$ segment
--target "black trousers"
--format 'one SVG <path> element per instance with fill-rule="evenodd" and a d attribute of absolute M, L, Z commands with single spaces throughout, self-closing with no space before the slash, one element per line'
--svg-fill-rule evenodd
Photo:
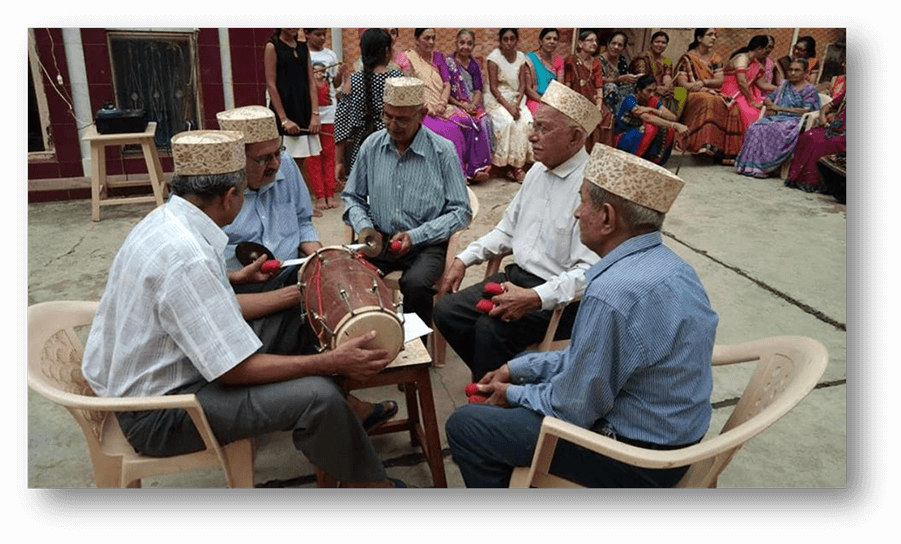
<path fill-rule="evenodd" d="M 510 282 L 520 287 L 529 288 L 542 284 L 545 280 L 527 272 L 515 264 L 509 264 L 504 270 L 467 289 L 444 296 L 436 305 L 434 318 L 436 326 L 448 343 L 473 372 L 473 378 L 477 381 L 487 373 L 500 367 L 527 347 L 539 341 L 545 335 L 552 313 L 548 310 L 536 310 L 517 321 L 504 322 L 476 309 L 477 302 L 483 298 L 485 284 L 491 282 Z M 562 316 L 555 335 L 555 339 L 569 339 L 578 308 L 578 302 L 568 305 Z"/>
<path fill-rule="evenodd" d="M 399 283 L 403 301 L 404 312 L 412 312 L 417 314 L 427 326 L 431 326 L 433 315 L 433 298 L 436 292 L 434 285 L 444 271 L 448 241 L 414 248 L 404 256 L 395 256 L 387 251 L 389 245 L 386 240 L 381 254 L 377 257 L 368 260 L 385 274 L 401 269 L 402 273 Z"/>

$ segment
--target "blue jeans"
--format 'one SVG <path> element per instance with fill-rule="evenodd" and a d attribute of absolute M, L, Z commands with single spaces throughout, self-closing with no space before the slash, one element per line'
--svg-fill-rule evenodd
<path fill-rule="evenodd" d="M 513 468 L 530 466 L 544 416 L 529 409 L 519 407 L 507 408 L 481 404 L 473 404 L 459 407 L 446 422 L 446 434 L 453 457 L 457 463 L 467 487 L 508 487 Z M 671 487 L 687 472 L 687 467 L 660 470 L 640 468 L 625 464 L 568 442 L 560 440 L 549 472 L 588 487 Z"/>

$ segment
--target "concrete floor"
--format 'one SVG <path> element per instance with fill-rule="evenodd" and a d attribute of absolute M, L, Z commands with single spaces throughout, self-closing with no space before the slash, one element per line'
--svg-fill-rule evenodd
<path fill-rule="evenodd" d="M 809 336 L 826 345 L 830 361 L 819 387 L 778 423 L 747 443 L 718 480 L 721 488 L 845 488 L 847 484 L 846 400 L 846 208 L 829 197 L 785 188 L 779 179 L 757 180 L 736 175 L 731 168 L 706 164 L 687 157 L 679 174 L 687 183 L 664 223 L 664 242 L 696 268 L 720 317 L 716 343 L 727 344 L 784 334 Z M 28 204 L 28 305 L 49 300 L 98 300 L 104 290 L 109 265 L 129 230 L 152 209 L 147 204 L 103 207 L 101 222 L 90 221 L 90 200 Z M 30 391 L 27 398 L 27 484 L 29 488 L 81 488 L 95 485 L 82 433 L 66 411 Z M 271 487 L 315 487 L 312 467 L 283 434 L 268 435 L 259 441 L 256 465 L 256 485 Z M 446 367 L 431 370 L 449 487 L 464 487 L 458 469 L 448 453 L 443 424 L 454 408 L 466 402 L 463 392 L 469 371 L 450 349 Z M 374 437 L 390 474 L 418 487 L 431 487 L 431 477 L 418 449 L 411 447 L 407 434 Z M 481 205 L 478 217 L 462 236 L 464 246 L 493 228 L 519 186 L 497 178 L 473 187 Z M 144 488 L 204 488 L 225 486 L 221 470 L 209 470 L 143 480 Z M 713 403 L 738 397 L 750 373 L 749 364 L 747 368 L 716 369 Z M 344 232 L 338 208 L 314 220 L 324 244 L 340 243 Z M 373 401 L 394 398 L 402 402 L 403 394 L 391 387 L 361 391 L 360 396 Z M 717 433 L 732 407 L 715 409 L 711 430 Z M 481 267 L 469 271 L 465 284 L 474 283 L 483 274 Z M 672 158 L 670 170 L 678 166 L 679 157 Z"/>

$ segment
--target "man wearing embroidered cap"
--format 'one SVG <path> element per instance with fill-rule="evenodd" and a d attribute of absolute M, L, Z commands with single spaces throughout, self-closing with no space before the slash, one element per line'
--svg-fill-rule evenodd
<path fill-rule="evenodd" d="M 448 239 L 456 231 L 466 226 L 472 218 L 463 172 L 452 143 L 421 125 L 427 110 L 424 105 L 424 83 L 416 77 L 388 78 L 385 83 L 382 120 L 386 128 L 371 134 L 361 146 L 342 195 L 346 208 L 342 219 L 363 237 L 372 232 L 383 240 L 381 254 L 369 260 L 385 273 L 402 269 L 400 284 L 405 310 L 414 312 L 428 325 L 432 320 L 433 286 L 444 270 Z"/>
<path fill-rule="evenodd" d="M 352 340 L 330 352 L 313 355 L 276 355 L 259 352 L 262 344 L 244 318 L 249 309 L 234 296 L 222 255 L 229 238 L 221 229 L 235 219 L 243 204 L 246 181 L 245 141 L 240 131 L 193 131 L 174 135 L 171 145 L 176 173 L 172 180 L 172 197 L 133 227 L 115 258 L 86 343 L 82 366 L 83 375 L 98 396 L 113 397 L 157 396 L 184 393 L 195 394 L 218 440 L 223 443 L 290 429 L 296 447 L 316 465 L 348 486 L 393 486 L 361 422 L 332 378 L 336 374 L 363 380 L 379 372 L 390 362 L 386 350 L 367 348 L 375 333 Z M 182 409 L 116 413 L 126 438 L 138 452 L 153 456 L 169 456 L 201 450 L 205 447 L 188 415 Z M 236 274 L 259 280 L 259 271 L 247 266 Z"/>
<path fill-rule="evenodd" d="M 536 162 L 526 175 L 521 188 L 509 205 L 500 223 L 489 233 L 473 243 L 456 257 L 439 289 L 451 293 L 436 304 L 435 323 L 450 345 L 472 371 L 474 380 L 479 380 L 485 373 L 495 370 L 545 334 L 554 306 L 567 303 L 581 295 L 585 285 L 584 273 L 599 258 L 580 241 L 578 224 L 572 213 L 578 204 L 583 169 L 588 159 L 584 141 L 600 121 L 600 111 L 587 99 L 558 82 L 551 82 L 534 117 L 533 129 L 530 139 Z M 516 260 L 504 270 L 465 290 L 457 292 L 467 267 L 511 252 Z M 505 292 L 491 298 L 495 306 L 487 315 L 476 309 L 487 282 L 503 283 Z M 578 306 L 577 302 L 568 305 L 557 329 L 557 339 L 569 338 Z"/>
<path fill-rule="evenodd" d="M 225 251 L 226 263 L 232 278 L 239 278 L 232 283 L 252 328 L 263 343 L 261 352 L 285 354 L 315 354 L 318 345 L 303 313 L 301 297 L 297 284 L 298 265 L 285 267 L 263 281 L 248 281 L 235 274 L 247 264 L 238 261 L 236 249 L 240 243 L 251 242 L 262 245 L 271 254 L 258 257 L 251 268 L 257 272 L 266 259 L 288 260 L 309 255 L 322 248 L 317 231 L 312 223 L 313 212 L 309 194 L 296 162 L 285 150 L 277 128 L 275 113 L 269 108 L 253 105 L 224 111 L 217 114 L 217 120 L 223 130 L 239 131 L 244 134 L 247 184 L 244 194 L 244 204 L 235 220 L 222 228 L 229 238 Z M 391 418 L 398 411 L 397 402 L 390 400 L 377 405 L 349 395 L 348 400 L 357 414 L 369 427 Z"/>
<path fill-rule="evenodd" d="M 530 465 L 543 417 L 552 416 L 632 445 L 653 449 L 675 449 L 699 442 L 710 426 L 712 379 L 711 359 L 718 318 L 694 269 L 663 244 L 659 228 L 684 183 L 668 171 L 638 157 L 597 143 L 586 166 L 577 211 L 583 243 L 602 257 L 586 274 L 588 283 L 576 319 L 571 344 L 565 351 L 524 354 L 483 378 L 478 387 L 488 398 L 485 404 L 472 404 L 459 408 L 446 423 L 448 442 L 468 487 L 508 486 L 513 467 Z M 561 440 L 550 471 L 589 487 L 672 487 L 688 468 L 648 469 L 630 466 Z"/>

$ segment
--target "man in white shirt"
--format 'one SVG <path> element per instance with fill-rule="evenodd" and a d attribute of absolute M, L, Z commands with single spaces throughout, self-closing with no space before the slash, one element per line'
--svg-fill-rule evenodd
<path fill-rule="evenodd" d="M 536 113 L 530 140 L 536 160 L 523 182 L 523 186 L 509 205 L 501 222 L 489 233 L 473 243 L 455 258 L 439 290 L 450 294 L 442 298 L 435 307 L 434 322 L 451 346 L 472 371 L 474 381 L 501 366 L 545 334 L 554 307 L 581 295 L 585 287 L 584 272 L 598 260 L 598 256 L 581 243 L 578 222 L 572 214 L 578 205 L 583 169 L 589 157 L 585 149 L 585 139 L 600 121 L 600 113 L 590 101 L 560 83 L 552 82 L 542 99 L 542 104 Z M 508 265 L 505 270 L 465 290 L 457 292 L 468 266 L 512 253 L 516 263 Z M 491 297 L 494 307 L 487 315 L 475 307 L 484 296 L 485 284 L 491 282 L 502 283 L 505 293 Z M 556 338 L 569 338 L 578 306 L 574 303 L 568 306 L 558 326 Z"/>
<path fill-rule="evenodd" d="M 176 172 L 172 182 L 172 195 L 166 205 L 156 209 L 134 227 L 116 256 L 86 344 L 82 366 L 83 375 L 98 396 L 115 397 L 195 393 L 218 440 L 223 443 L 289 429 L 295 445 L 311 462 L 349 487 L 390 487 L 403 484 L 390 480 L 366 432 L 332 375 L 364 379 L 378 373 L 390 362 L 386 350 L 366 347 L 376 333 L 354 339 L 331 351 L 313 355 L 278 355 L 259 352 L 262 344 L 245 320 L 246 312 L 230 287 L 223 254 L 228 238 L 220 228 L 234 220 L 243 204 L 246 181 L 244 141 L 240 131 L 191 131 L 174 136 L 171 143 Z M 203 449 L 202 441 L 184 409 L 116 413 L 128 442 L 137 450 L 150 456 L 169 456 Z M 257 282 L 263 278 L 259 261 L 237 273 Z"/>

